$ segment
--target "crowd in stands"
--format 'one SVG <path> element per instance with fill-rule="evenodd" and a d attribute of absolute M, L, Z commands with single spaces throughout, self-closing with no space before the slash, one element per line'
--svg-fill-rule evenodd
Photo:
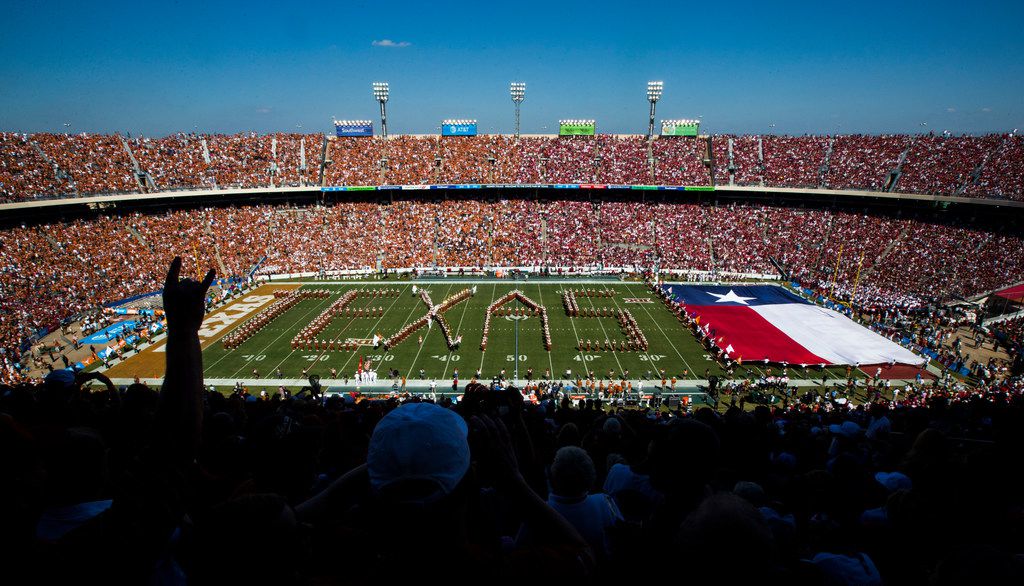
<path fill-rule="evenodd" d="M 542 206 L 534 200 L 500 200 L 488 206 L 491 214 L 489 237 L 490 256 L 492 264 L 500 266 L 540 266 L 544 257 L 543 230 L 540 210 Z"/>
<path fill-rule="evenodd" d="M 339 186 L 368 185 L 588 183 L 707 186 L 713 182 L 722 185 L 877 190 L 975 197 L 1024 199 L 1024 142 L 1020 136 L 852 135 L 824 136 L 712 135 L 710 153 L 705 138 L 662 137 L 650 142 L 641 136 L 514 137 L 496 134 L 471 137 L 398 136 L 390 138 L 340 138 L 292 133 L 217 135 L 178 134 L 162 138 L 123 139 L 117 135 L 1 133 L 0 146 L 0 201 L 108 193 L 217 188 L 221 189 L 316 185 Z M 132 159 L 139 165 L 137 178 Z"/>
<path fill-rule="evenodd" d="M 836 137 L 829 157 L 824 186 L 839 189 L 858 189 L 879 191 L 884 190 L 889 173 L 897 167 L 901 155 L 910 143 L 912 139 L 906 135 L 845 135 Z"/>
<path fill-rule="evenodd" d="M 320 135 L 307 135 L 291 133 L 275 135 L 276 141 L 276 148 L 274 166 L 274 184 L 278 186 L 300 186 L 317 184 L 320 170 L 319 165 L 324 138 Z"/>
<path fill-rule="evenodd" d="M 598 234 L 599 229 L 594 206 L 590 201 L 557 200 L 546 203 L 542 208 L 542 218 L 546 225 L 547 244 L 546 251 L 546 258 L 549 265 L 565 267 L 579 267 L 596 265 L 599 251 Z"/>
<path fill-rule="evenodd" d="M 603 264 L 609 266 L 649 266 L 656 254 L 653 245 L 653 206 L 638 205 L 634 202 L 604 202 L 599 209 L 600 215 L 598 219 L 597 231 L 602 243 L 600 260 Z"/>
<path fill-rule="evenodd" d="M 544 153 L 547 141 L 546 139 L 534 137 L 522 137 L 516 145 L 519 155 L 516 162 L 511 168 L 513 183 L 530 184 L 546 182 L 544 175 Z"/>
<path fill-rule="evenodd" d="M 40 195 L 65 196 L 74 192 L 70 182 L 59 181 L 53 167 L 32 144 L 27 135 L 18 133 L 0 132 L 0 203 L 31 199 Z"/>
<path fill-rule="evenodd" d="M 333 186 L 372 185 L 383 184 L 381 162 L 383 158 L 386 141 L 378 138 L 361 139 L 349 137 L 328 140 L 325 159 L 324 184 Z"/>
<path fill-rule="evenodd" d="M 600 152 L 600 144 L 594 137 L 580 136 L 574 136 L 555 140 L 545 140 L 542 155 L 545 182 L 558 184 L 577 183 L 594 183 L 598 164 L 597 157 Z"/>
<path fill-rule="evenodd" d="M 37 582 L 142 583 L 385 583 L 450 580 L 455 575 L 493 582 L 556 581 L 568 583 L 661 582 L 669 573 L 696 584 L 890 585 L 945 584 L 1015 585 L 1024 581 L 1021 509 L 1024 505 L 1024 384 L 1012 379 L 970 390 L 957 383 L 924 383 L 891 390 L 870 387 L 858 406 L 814 390 L 778 389 L 782 402 L 743 409 L 754 393 L 742 386 L 729 387 L 731 407 L 613 408 L 597 400 L 573 401 L 556 382 L 523 389 L 461 385 L 458 400 L 402 395 L 375 401 L 352 392 L 322 397 L 314 386 L 256 395 L 241 387 L 229 395 L 202 388 L 203 363 L 197 337 L 205 287 L 194 282 L 178 283 L 174 270 L 164 295 L 169 331 L 184 343 L 167 345 L 167 375 L 159 391 L 138 383 L 119 390 L 103 375 L 54 371 L 40 387 L 0 385 L 0 453 L 4 454 L 2 538 L 8 557 L 7 573 Z M 273 550 L 247 556 L 235 550 L 262 544 Z"/>
<path fill-rule="evenodd" d="M 210 188 L 214 187 L 210 166 L 204 158 L 201 137 L 193 134 L 180 133 L 162 138 L 138 137 L 129 141 L 130 147 L 141 168 L 147 171 L 157 191 Z"/>
<path fill-rule="evenodd" d="M 754 136 L 733 137 L 731 166 L 733 167 L 733 179 L 736 185 L 761 185 L 763 181 L 763 166 L 760 148 L 760 137 Z M 729 166 L 729 158 L 716 160 L 716 166 Z"/>
<path fill-rule="evenodd" d="M 603 135 L 598 137 L 600 152 L 600 159 L 597 170 L 596 182 L 611 184 L 637 184 L 641 185 L 650 183 L 650 171 L 648 161 L 648 141 L 639 136 L 620 137 Z M 663 181 L 664 184 L 686 184 L 680 181 Z M 671 166 L 678 162 L 674 160 L 669 160 L 665 163 Z M 692 140 L 686 142 L 692 145 Z"/>
<path fill-rule="evenodd" d="M 271 165 L 271 141 L 268 137 L 251 134 L 239 134 L 237 135 L 212 135 L 206 137 L 210 160 L 210 167 L 217 185 L 226 188 L 248 188 L 268 185 Z"/>
<path fill-rule="evenodd" d="M 334 271 L 405 267 L 548 267 L 564 270 L 601 266 L 641 271 L 653 266 L 695 272 L 694 278 L 750 274 L 782 274 L 832 298 L 856 300 L 863 307 L 919 308 L 933 301 L 980 293 L 1020 280 L 1024 274 L 1023 241 L 1013 225 L 1003 227 L 940 214 L 905 217 L 842 210 L 743 205 L 714 206 L 685 203 L 577 199 L 489 201 L 467 198 L 433 200 L 399 199 L 386 203 L 351 201 L 312 206 L 256 205 L 108 215 L 0 229 L 0 347 L 14 350 L 29 333 L 101 304 L 159 290 L 159 268 L 171 252 L 183 255 L 186 275 L 212 265 L 232 277 L 295 273 L 320 274 Z"/>
<path fill-rule="evenodd" d="M 762 148 L 765 184 L 773 186 L 780 185 L 791 187 L 818 187 L 821 183 L 821 174 L 825 159 L 826 150 L 829 142 L 829 138 L 808 136 L 801 137 L 765 136 L 762 139 Z"/>
<path fill-rule="evenodd" d="M 138 191 L 139 185 L 133 174 L 133 167 L 124 142 L 119 135 L 92 135 L 83 133 L 75 135 L 67 134 L 35 134 L 30 137 L 53 161 L 56 166 L 68 177 L 77 193 L 82 194 L 105 192 L 127 192 Z"/>
<path fill-rule="evenodd" d="M 708 168 L 705 164 L 707 142 L 696 140 L 678 140 L 666 139 L 653 141 L 652 146 L 652 154 L 654 158 L 654 174 L 653 183 L 659 185 L 675 185 L 698 186 L 711 185 Z M 638 178 L 627 182 L 642 184 L 646 182 L 646 178 Z M 727 158 L 717 159 L 717 165 L 724 168 Z M 716 178 L 722 177 L 718 174 L 719 168 L 716 166 Z M 725 145 L 724 141 L 716 141 L 716 148 L 720 142 Z"/>
<path fill-rule="evenodd" d="M 420 139 L 412 136 L 398 136 L 388 140 L 385 146 L 384 155 L 386 159 L 383 183 L 391 185 L 408 185 L 438 183 L 437 176 L 439 167 L 437 163 L 437 138 Z"/>
<path fill-rule="evenodd" d="M 911 145 L 902 168 L 902 172 L 896 186 L 897 191 L 908 193 L 943 194 L 962 194 L 962 189 L 972 181 L 975 172 L 1004 139 L 1002 135 L 987 135 L 982 137 L 962 136 L 929 136 L 916 137 Z"/>
<path fill-rule="evenodd" d="M 1008 136 L 999 149 L 991 157 L 985 165 L 979 178 L 976 183 L 969 183 L 965 193 L 972 196 L 987 197 L 1000 197 L 1016 200 L 1024 200 L 1024 182 L 1019 178 L 1024 177 L 1024 135 Z"/>

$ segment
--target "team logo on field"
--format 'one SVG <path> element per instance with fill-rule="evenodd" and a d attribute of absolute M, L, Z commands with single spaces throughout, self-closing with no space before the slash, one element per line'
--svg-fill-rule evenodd
<path fill-rule="evenodd" d="M 348 338 L 345 340 L 345 344 L 354 344 L 362 346 L 373 346 L 373 340 L 365 338 Z"/>
<path fill-rule="evenodd" d="M 654 303 L 653 299 L 648 297 L 643 298 L 625 298 L 623 303 L 647 304 Z"/>

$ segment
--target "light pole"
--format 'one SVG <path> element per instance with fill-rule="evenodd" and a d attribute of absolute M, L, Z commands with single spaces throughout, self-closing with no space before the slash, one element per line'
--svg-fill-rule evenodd
<path fill-rule="evenodd" d="M 389 86 L 388 82 L 373 82 L 372 85 L 374 98 L 379 102 L 381 115 L 381 126 L 383 138 L 387 139 L 386 112 L 386 104 L 389 98 Z"/>
<path fill-rule="evenodd" d="M 649 140 L 653 138 L 654 133 L 655 117 L 656 104 L 662 95 L 663 91 L 663 82 L 659 81 L 649 81 L 647 85 L 647 97 L 650 104 L 650 109 L 648 135 L 647 136 Z"/>
<path fill-rule="evenodd" d="M 515 137 L 518 138 L 520 134 L 520 106 L 525 98 L 526 82 L 510 82 L 510 92 L 511 98 L 515 105 Z"/>

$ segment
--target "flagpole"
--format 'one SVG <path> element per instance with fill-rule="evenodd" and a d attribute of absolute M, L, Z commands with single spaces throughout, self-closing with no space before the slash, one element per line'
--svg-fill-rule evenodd
<path fill-rule="evenodd" d="M 832 282 L 830 286 L 829 294 L 829 298 L 834 301 L 834 290 L 837 280 L 840 263 L 842 256 L 844 243 L 842 243 L 838 252 L 836 264 L 833 274 Z"/>

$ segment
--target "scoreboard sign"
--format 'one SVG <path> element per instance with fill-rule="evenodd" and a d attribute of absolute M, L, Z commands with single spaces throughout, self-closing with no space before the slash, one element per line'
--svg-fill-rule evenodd
<path fill-rule="evenodd" d="M 596 123 L 592 120 L 561 120 L 559 126 L 559 136 L 593 136 L 596 132 Z"/>
<path fill-rule="evenodd" d="M 661 136 L 689 136 L 694 137 L 698 136 L 700 120 L 663 120 Z"/>

